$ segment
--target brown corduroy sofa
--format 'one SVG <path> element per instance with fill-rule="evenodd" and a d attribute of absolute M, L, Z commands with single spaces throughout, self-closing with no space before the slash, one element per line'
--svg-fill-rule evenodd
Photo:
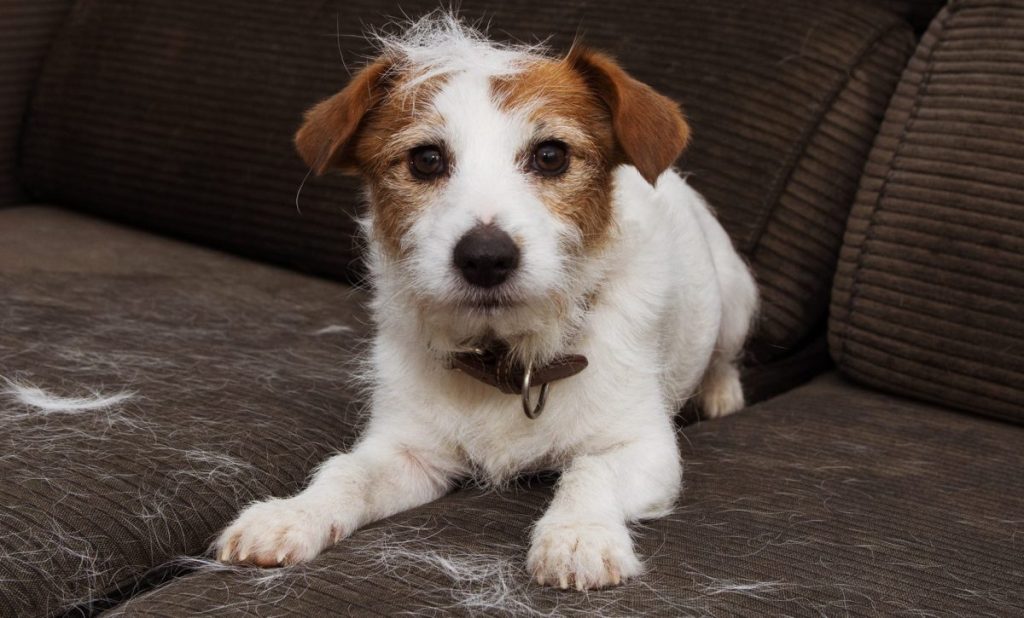
<path fill-rule="evenodd" d="M 369 50 L 359 32 L 403 11 L 413 16 L 437 6 L 428 1 L 269 2 L 0 0 L 0 588 L 0 616 L 382 615 L 1024 615 L 1024 212 L 1024 1 L 761 0 L 630 3 L 608 1 L 462 3 L 465 16 L 490 20 L 492 35 L 566 46 L 580 30 L 590 44 L 615 54 L 637 77 L 682 102 L 693 128 L 693 143 L 678 165 L 707 197 L 757 275 L 765 303 L 744 369 L 750 409 L 720 421 L 679 423 L 686 486 L 676 512 L 636 531 L 647 574 L 618 588 L 581 594 L 534 587 L 522 569 L 529 527 L 550 497 L 552 477 L 530 478 L 502 491 L 467 485 L 441 500 L 368 527 L 307 565 L 272 571 L 221 567 L 201 559 L 215 534 L 250 500 L 297 491 L 318 461 L 351 443 L 360 422 L 362 397 L 348 379 L 369 331 L 354 219 L 361 205 L 356 183 L 340 177 L 309 178 L 290 143 L 304 108 L 340 88 Z M 31 406 L 32 387 L 63 397 L 121 395 L 100 408 L 76 410 Z"/>

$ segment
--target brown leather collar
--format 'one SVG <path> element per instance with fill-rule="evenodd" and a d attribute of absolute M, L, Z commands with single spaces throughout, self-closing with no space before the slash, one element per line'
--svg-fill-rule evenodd
<path fill-rule="evenodd" d="M 504 344 L 494 343 L 486 348 L 452 354 L 451 367 L 460 371 L 507 394 L 522 394 L 526 369 L 515 357 Z M 577 354 L 559 356 L 544 366 L 532 368 L 530 386 L 541 386 L 576 375 L 588 367 L 588 361 L 585 356 Z"/>

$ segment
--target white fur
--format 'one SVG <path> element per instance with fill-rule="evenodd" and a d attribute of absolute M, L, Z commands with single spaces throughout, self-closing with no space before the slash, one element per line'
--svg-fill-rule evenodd
<path fill-rule="evenodd" d="M 538 582 L 582 589 L 612 585 L 641 572 L 627 523 L 669 513 L 680 489 L 682 471 L 672 418 L 681 404 L 698 391 L 708 415 L 721 416 L 744 406 L 735 365 L 757 302 L 756 288 L 748 270 L 702 198 L 675 171 L 666 171 L 653 187 L 630 165 L 614 170 L 612 239 L 580 259 L 578 231 L 550 212 L 525 177 L 515 156 L 536 136 L 526 114 L 500 110 L 490 93 L 488 77 L 514 71 L 532 51 L 489 47 L 476 35 L 444 22 L 389 45 L 404 52 L 421 73 L 448 75 L 431 106 L 444 119 L 445 139 L 460 162 L 438 199 L 418 214 L 402 245 L 408 253 L 400 263 L 391 259 L 374 239 L 372 219 L 367 222 L 378 331 L 371 354 L 373 387 L 371 419 L 355 449 L 324 462 L 306 490 L 293 497 L 252 504 L 217 541 L 220 558 L 267 565 L 303 562 L 367 523 L 441 497 L 457 478 L 473 475 L 499 483 L 525 471 L 555 468 L 564 471 L 550 508 L 534 528 L 527 566 Z M 525 418 L 517 396 L 505 395 L 445 366 L 445 356 L 489 332 L 510 343 L 521 357 L 542 362 L 560 353 L 586 354 L 590 365 L 581 375 L 553 384 L 545 413 L 535 421 Z M 521 241 L 522 263 L 503 293 L 517 305 L 496 312 L 466 307 L 473 295 L 451 265 L 451 252 L 458 239 L 478 222 L 493 222 Z"/>
<path fill-rule="evenodd" d="M 547 51 L 543 44 L 527 45 L 511 45 L 494 43 L 479 31 L 465 25 L 455 14 L 438 9 L 409 24 L 396 24 L 402 30 L 396 33 L 382 32 L 370 34 L 381 54 L 399 60 L 394 70 L 411 74 L 412 78 L 403 84 L 404 89 L 411 90 L 431 78 L 458 73 L 468 73 L 480 75 L 501 76 L 514 74 L 530 59 Z"/>

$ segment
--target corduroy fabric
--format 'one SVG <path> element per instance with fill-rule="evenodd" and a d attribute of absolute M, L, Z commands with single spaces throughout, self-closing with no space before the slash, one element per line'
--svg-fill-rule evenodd
<path fill-rule="evenodd" d="M 829 346 L 838 365 L 847 374 L 866 384 L 965 409 L 1024 422 L 1024 72 L 1024 4 L 972 0 L 952 3 L 926 33 L 898 88 L 865 172 L 843 246 L 832 299 Z"/>
<path fill-rule="evenodd" d="M 316 464 L 349 442 L 359 418 L 347 368 L 364 328 L 364 316 L 351 288 L 107 224 L 79 214 L 40 207 L 0 209 L 0 574 L 0 616 L 43 616 L 126 589 L 148 571 L 176 556 L 202 553 L 218 531 L 248 502 L 259 496 L 296 492 Z M 125 402 L 104 409 L 49 413 L 18 401 L 7 380 L 66 397 L 133 392 Z"/>
<path fill-rule="evenodd" d="M 257 569 L 189 575 L 130 601 L 107 615 L 161 617 L 190 615 L 265 616 L 392 615 L 810 616 L 831 615 L 1020 615 L 1024 610 L 1024 573 L 1020 568 L 1021 510 L 1024 506 L 1023 428 L 868 391 L 831 374 L 736 416 L 685 428 L 682 443 L 686 483 L 679 505 L 671 516 L 646 523 L 637 533 L 638 548 L 646 558 L 647 574 L 619 588 L 582 594 L 529 585 L 524 566 L 529 527 L 542 513 L 551 491 L 545 481 L 502 491 L 461 490 L 438 501 L 363 529 L 307 565 L 269 575 Z M 478 561 L 462 580 L 453 580 L 443 568 Z M 502 559 L 508 562 L 491 577 L 477 577 Z M 512 592 L 503 598 L 501 583 Z"/>
<path fill-rule="evenodd" d="M 339 50 L 349 67 L 357 67 L 368 48 L 358 36 L 364 24 L 381 25 L 381 13 L 417 15 L 438 5 L 425 0 L 393 5 L 377 1 L 276 3 L 159 1 L 136 5 L 88 0 L 79 3 L 43 73 L 31 115 L 24 159 L 25 181 L 38 199 L 69 205 L 219 247 L 317 273 L 353 278 L 359 250 L 353 217 L 359 208 L 359 190 L 350 178 L 307 179 L 290 141 L 304 108 L 342 88 L 347 78 Z M 912 32 L 900 16 L 868 3 L 833 0 L 778 3 L 768 0 L 731 4 L 708 0 L 648 3 L 642 11 L 622 2 L 546 3 L 533 0 L 496 5 L 473 1 L 461 3 L 467 18 L 487 17 L 496 36 L 532 41 L 551 34 L 554 47 L 565 49 L 579 30 L 588 43 L 614 53 L 636 76 L 681 101 L 693 125 L 693 143 L 681 166 L 711 201 L 740 249 L 751 259 L 765 293 L 757 355 L 763 359 L 787 354 L 823 318 L 832 269 L 857 178 L 889 96 L 912 46 Z M 293 203 L 301 185 L 300 213 Z"/>
<path fill-rule="evenodd" d="M 832 92 L 833 100 L 820 104 L 824 111 L 813 131 L 788 155 L 794 157 L 794 164 L 785 183 L 763 204 L 760 226 L 750 236 L 748 253 L 760 286 L 764 310 L 752 349 L 756 356 L 774 358 L 776 350 L 793 350 L 826 315 L 833 272 L 850 205 L 857 188 L 864 160 L 870 150 L 877 127 L 908 54 L 908 36 L 901 24 L 860 51 L 860 60 L 851 67 L 840 90 Z"/>
<path fill-rule="evenodd" d="M 17 203 L 21 192 L 15 177 L 15 167 L 17 159 L 18 141 L 29 96 L 55 32 L 71 5 L 71 0 L 0 0 L 0 206 Z"/>

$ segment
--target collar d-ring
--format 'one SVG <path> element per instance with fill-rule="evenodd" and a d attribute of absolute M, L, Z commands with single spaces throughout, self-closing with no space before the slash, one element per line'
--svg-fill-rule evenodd
<path fill-rule="evenodd" d="M 530 393 L 533 368 L 533 363 L 531 359 L 527 364 L 525 368 L 521 390 L 521 397 L 523 410 L 526 416 L 530 419 L 535 419 L 541 415 L 545 406 L 549 387 L 549 383 L 543 383 L 540 387 L 540 391 L 535 405 L 532 401 Z"/>

